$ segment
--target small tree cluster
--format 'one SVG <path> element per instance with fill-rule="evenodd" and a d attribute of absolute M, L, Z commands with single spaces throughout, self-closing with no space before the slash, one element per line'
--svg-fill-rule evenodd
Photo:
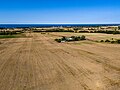
<path fill-rule="evenodd" d="M 120 26 L 118 28 L 120 31 Z"/>
<path fill-rule="evenodd" d="M 60 42 L 64 41 L 63 42 L 78 41 L 85 40 L 86 40 L 86 38 L 83 34 L 82 36 L 77 36 L 65 37 L 64 36 L 60 39 L 55 39 L 55 41 Z"/>

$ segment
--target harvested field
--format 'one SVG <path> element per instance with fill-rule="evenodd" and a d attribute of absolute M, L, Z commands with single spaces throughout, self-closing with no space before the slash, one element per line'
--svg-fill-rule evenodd
<path fill-rule="evenodd" d="M 1 44 L 0 45 L 0 90 L 120 90 L 120 45 L 118 44 L 112 44 L 100 43 L 89 41 L 72 42 L 68 43 L 58 43 L 53 40 L 58 37 L 61 36 L 81 35 L 81 34 L 69 33 L 52 33 L 48 34 L 32 33 L 26 33 L 26 36 L 30 37 L 28 38 L 18 38 L 0 39 Z M 120 35 L 116 35 L 96 34 L 83 34 L 84 35 L 91 39 L 96 39 L 109 38 L 107 37 L 114 38 L 120 38 Z"/>

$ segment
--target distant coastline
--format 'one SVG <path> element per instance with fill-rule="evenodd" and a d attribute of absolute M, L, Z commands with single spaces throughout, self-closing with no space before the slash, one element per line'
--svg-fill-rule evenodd
<path fill-rule="evenodd" d="M 34 27 L 32 28 L 38 27 L 36 28 L 40 27 L 44 27 L 42 28 L 47 27 L 62 27 L 60 26 L 65 27 L 91 27 L 104 26 L 120 26 L 120 24 L 0 24 L 0 28 L 30 28 Z"/>

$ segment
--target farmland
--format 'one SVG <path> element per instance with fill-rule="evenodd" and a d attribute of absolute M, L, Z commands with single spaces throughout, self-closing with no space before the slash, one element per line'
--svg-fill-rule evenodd
<path fill-rule="evenodd" d="M 39 33 L 25 33 L 27 37 L 23 38 L 4 38 L 0 39 L 0 90 L 119 90 L 120 88 L 120 44 L 115 44 L 103 43 L 95 42 L 93 41 L 104 39 L 102 40 L 114 38 L 116 39 L 120 39 L 120 35 L 107 34 L 91 33 L 76 33 L 54 32 L 52 33 L 47 33 L 43 34 Z M 85 35 L 85 37 L 91 40 L 79 41 L 71 42 L 59 43 L 55 41 L 54 40 L 54 39 L 59 38 L 63 36 L 78 36 L 80 35 Z"/>

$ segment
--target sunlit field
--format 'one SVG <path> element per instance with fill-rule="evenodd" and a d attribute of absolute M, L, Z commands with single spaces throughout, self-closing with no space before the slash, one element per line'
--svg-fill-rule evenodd
<path fill-rule="evenodd" d="M 24 33 L 26 34 L 26 38 L 4 38 L 0 39 L 0 72 L 0 90 L 119 90 L 120 88 L 120 55 L 120 44 L 116 44 L 106 43 L 96 42 L 96 40 L 98 41 L 102 39 L 109 39 L 113 38 L 120 39 L 120 35 L 105 34 L 93 33 L 43 33 L 45 34 L 37 33 Z M 85 35 L 88 40 L 60 43 L 57 42 L 53 39 L 59 38 L 63 36 L 78 36 L 81 35 Z"/>

